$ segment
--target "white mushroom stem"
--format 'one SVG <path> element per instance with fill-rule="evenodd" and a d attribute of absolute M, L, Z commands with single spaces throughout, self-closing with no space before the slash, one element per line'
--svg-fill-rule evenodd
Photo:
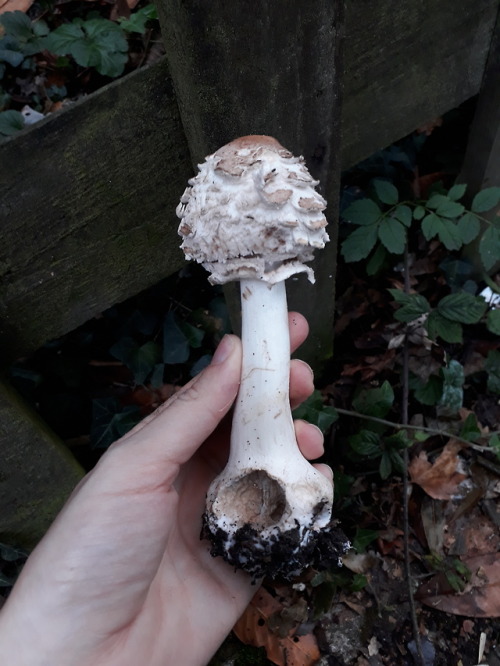
<path fill-rule="evenodd" d="M 209 490 L 205 520 L 210 533 L 224 535 L 226 551 L 234 548 L 236 557 L 249 558 L 249 554 L 242 551 L 239 535 L 243 532 L 243 540 L 246 544 L 248 529 L 255 530 L 258 535 L 257 551 L 276 548 L 289 533 L 295 545 L 287 555 L 280 553 L 282 566 L 293 560 L 294 551 L 298 552 L 314 538 L 317 532 L 330 523 L 333 497 L 333 484 L 306 460 L 298 450 L 289 399 L 290 345 L 285 282 L 270 284 L 257 279 L 243 279 L 241 285 L 243 361 L 241 384 L 235 406 L 232 429 L 230 458 L 225 469 L 215 480 Z M 297 573 L 304 565 L 292 564 L 289 571 L 282 570 L 280 575 Z M 236 559 L 234 563 L 246 565 Z"/>

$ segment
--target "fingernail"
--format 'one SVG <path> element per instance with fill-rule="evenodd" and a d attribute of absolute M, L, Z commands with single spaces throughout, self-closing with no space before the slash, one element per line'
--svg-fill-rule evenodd
<path fill-rule="evenodd" d="M 234 346 L 234 342 L 232 336 L 226 334 L 222 339 L 217 348 L 213 356 L 212 361 L 212 365 L 216 365 L 222 363 L 228 358 L 232 351 Z"/>
<path fill-rule="evenodd" d="M 314 382 L 314 373 L 310 365 L 301 359 L 295 359 L 299 362 L 309 370 L 312 379 Z"/>

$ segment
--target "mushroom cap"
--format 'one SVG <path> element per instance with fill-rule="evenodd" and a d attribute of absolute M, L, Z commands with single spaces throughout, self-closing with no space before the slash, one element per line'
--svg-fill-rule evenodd
<path fill-rule="evenodd" d="M 179 234 L 184 237 L 181 246 L 187 258 L 201 263 L 211 274 L 209 281 L 215 285 L 245 278 L 254 278 L 274 283 L 300 272 L 306 272 L 311 282 L 315 282 L 313 270 L 304 264 L 312 260 L 314 249 L 323 247 L 329 239 L 325 229 L 327 222 L 323 212 L 327 203 L 315 189 L 319 183 L 310 176 L 302 157 L 295 157 L 270 136 L 246 136 L 235 140 L 219 149 L 200 165 L 198 175 L 190 180 L 177 209 L 177 214 L 180 219 Z"/>

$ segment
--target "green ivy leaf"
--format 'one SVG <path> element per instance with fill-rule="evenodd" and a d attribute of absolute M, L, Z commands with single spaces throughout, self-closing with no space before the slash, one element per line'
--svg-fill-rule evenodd
<path fill-rule="evenodd" d="M 134 349 L 127 360 L 127 365 L 133 373 L 135 382 L 138 384 L 143 384 L 146 380 L 148 376 L 159 362 L 161 358 L 161 351 L 159 346 L 153 341 L 149 341 L 141 346 Z"/>
<path fill-rule="evenodd" d="M 472 413 L 470 413 L 464 422 L 460 432 L 460 437 L 468 441 L 473 442 L 477 440 L 481 436 L 481 432 L 478 426 L 476 416 Z"/>
<path fill-rule="evenodd" d="M 500 309 L 496 309 L 490 311 L 487 316 L 487 320 L 486 324 L 489 331 L 496 335 L 500 335 Z"/>
<path fill-rule="evenodd" d="M 385 180 L 378 179 L 374 179 L 371 183 L 373 187 L 377 197 L 383 203 L 391 206 L 397 204 L 399 198 L 399 194 L 397 188 L 391 183 Z"/>
<path fill-rule="evenodd" d="M 438 302 L 437 311 L 444 317 L 452 321 L 459 322 L 463 324 L 471 324 L 478 323 L 484 315 L 488 307 L 486 302 L 481 298 L 465 292 L 461 292 L 446 296 Z"/>
<path fill-rule="evenodd" d="M 399 204 L 395 209 L 393 215 L 403 224 L 407 227 L 411 226 L 413 216 L 412 211 L 410 207 L 404 204 Z"/>
<path fill-rule="evenodd" d="M 380 207 L 372 199 L 364 198 L 354 202 L 343 212 L 342 217 L 353 224 L 367 226 L 371 225 L 378 221 L 382 214 Z"/>
<path fill-rule="evenodd" d="M 442 395 L 443 386 L 443 382 L 442 378 L 435 375 L 431 375 L 426 383 L 422 385 L 413 392 L 416 400 L 425 405 L 432 406 L 437 405 Z"/>
<path fill-rule="evenodd" d="M 463 394 L 464 372 L 463 367 L 457 360 L 451 360 L 447 367 L 441 368 L 441 372 L 443 377 L 443 392 L 440 400 L 438 404 L 438 413 L 442 416 L 451 416 L 457 413 L 463 405 Z"/>
<path fill-rule="evenodd" d="M 388 251 L 393 254 L 403 254 L 406 243 L 406 230 L 405 226 L 395 219 L 385 217 L 379 225 L 378 232 L 378 237 Z"/>
<path fill-rule="evenodd" d="M 355 397 L 352 402 L 354 409 L 360 413 L 379 418 L 383 418 L 390 410 L 394 402 L 394 392 L 390 383 L 386 380 L 380 387 L 372 389 L 363 389 L 358 396 Z"/>
<path fill-rule="evenodd" d="M 297 408 L 293 412 L 294 419 L 301 419 L 314 424 L 324 433 L 329 429 L 334 422 L 338 420 L 338 413 L 333 406 L 326 405 L 320 391 L 315 390 L 312 395 Z"/>
<path fill-rule="evenodd" d="M 467 188 L 467 184 L 455 184 L 449 189 L 447 197 L 453 201 L 457 201 L 461 199 L 465 194 Z"/>
<path fill-rule="evenodd" d="M 412 321 L 424 314 L 430 312 L 431 308 L 429 303 L 425 297 L 419 294 L 408 294 L 398 289 L 389 289 L 389 291 L 396 302 L 403 306 L 395 312 L 395 318 L 399 321 L 407 323 Z"/>
<path fill-rule="evenodd" d="M 205 330 L 192 325 L 187 322 L 181 322 L 179 325 L 181 329 L 185 335 L 188 341 L 190 346 L 195 349 L 200 348 L 203 340 L 205 336 Z"/>
<path fill-rule="evenodd" d="M 343 241 L 341 251 L 343 256 L 347 262 L 355 262 L 367 257 L 374 247 L 377 240 L 378 225 L 374 224 L 370 226 L 360 227 L 355 230 Z"/>
<path fill-rule="evenodd" d="M 500 229 L 491 225 L 486 230 L 482 236 L 479 245 L 479 251 L 484 268 L 488 271 L 494 266 L 499 259 L 500 255 Z"/>
<path fill-rule="evenodd" d="M 17 111 L 13 110 L 8 110 L 6 111 L 0 112 L 0 135 L 6 136 L 10 136 L 14 134 L 24 128 L 24 119 L 21 113 Z"/>
<path fill-rule="evenodd" d="M 488 374 L 487 385 L 488 390 L 496 394 L 500 394 L 500 352 L 495 350 L 490 350 L 485 361 L 484 368 Z"/>
<path fill-rule="evenodd" d="M 482 190 L 476 194 L 472 201 L 471 210 L 477 213 L 487 212 L 497 206 L 500 202 L 500 187 L 490 187 Z"/>
<path fill-rule="evenodd" d="M 167 364 L 177 364 L 184 363 L 188 360 L 190 352 L 190 346 L 189 341 L 184 333 L 179 326 L 176 318 L 173 312 L 169 312 L 166 316 L 163 328 L 163 361 Z"/>
<path fill-rule="evenodd" d="M 462 332 L 462 325 L 443 316 L 436 310 L 433 310 L 427 319 L 426 326 L 429 338 L 435 341 L 437 337 L 441 337 L 446 342 L 451 344 L 458 343 L 462 343 L 463 339 Z"/>
<path fill-rule="evenodd" d="M 458 220 L 457 227 L 459 232 L 463 243 L 467 244 L 473 241 L 477 237 L 480 232 L 480 223 L 476 215 L 470 212 L 469 211 Z"/>

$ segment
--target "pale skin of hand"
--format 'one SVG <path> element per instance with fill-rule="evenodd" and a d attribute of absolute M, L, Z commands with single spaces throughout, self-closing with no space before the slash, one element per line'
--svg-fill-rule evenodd
<path fill-rule="evenodd" d="M 24 666 L 205 666 L 257 591 L 247 574 L 236 572 L 220 558 L 211 557 L 208 544 L 198 538 L 207 487 L 224 465 L 227 456 L 229 421 L 221 422 L 235 399 L 240 374 L 241 344 L 235 336 L 225 336 L 210 366 L 106 452 L 92 472 L 80 483 L 43 540 L 33 552 L 0 615 L 0 663 Z M 312 372 L 302 361 L 292 361 L 290 387 L 292 407 L 304 400 L 313 390 Z M 311 460 L 322 454 L 323 440 L 319 429 L 303 422 L 296 422 L 297 439 L 303 455 Z M 307 337 L 307 321 L 294 312 L 290 316 L 291 345 L 293 350 Z M 317 466 L 326 476 L 331 474 L 327 466 Z"/>

